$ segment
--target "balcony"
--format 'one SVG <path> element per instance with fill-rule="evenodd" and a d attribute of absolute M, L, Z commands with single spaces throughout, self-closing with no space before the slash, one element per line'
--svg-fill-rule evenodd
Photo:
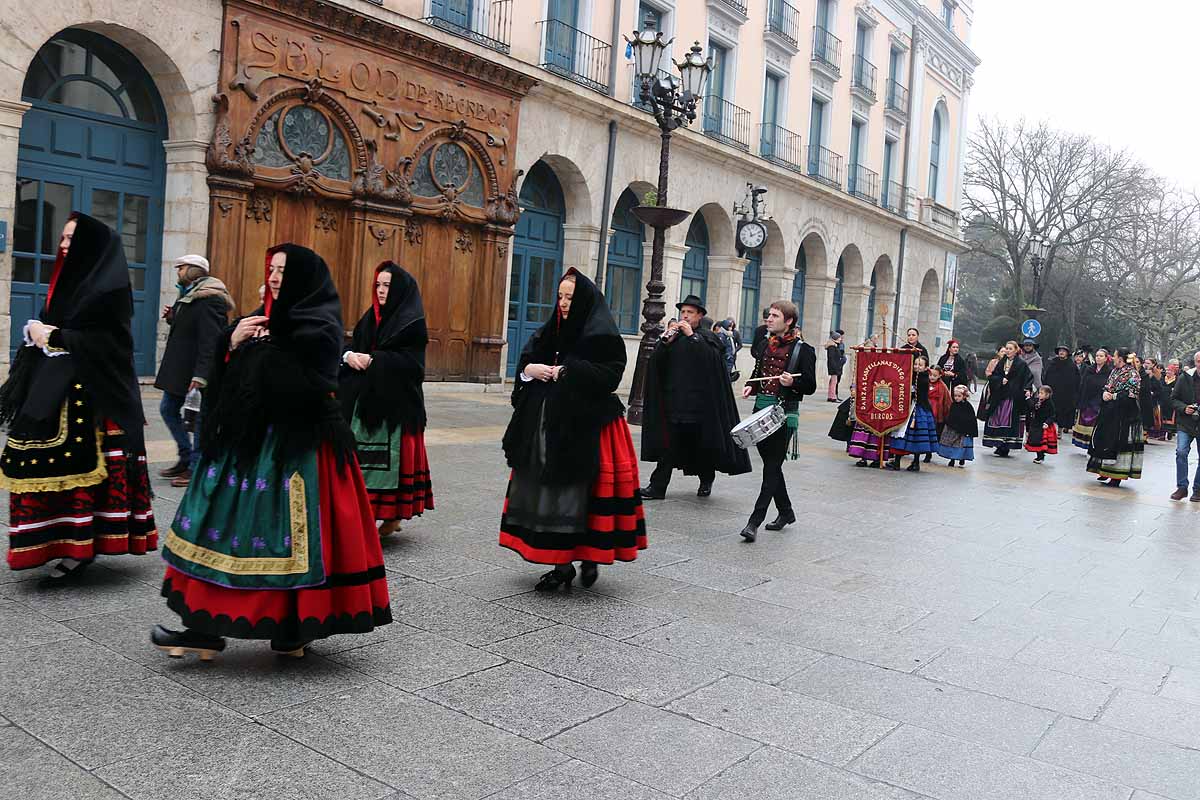
<path fill-rule="evenodd" d="M 608 43 L 587 34 L 559 20 L 549 19 L 537 23 L 542 44 L 542 59 L 539 67 L 601 93 L 608 93 L 608 74 L 612 48 Z"/>
<path fill-rule="evenodd" d="M 837 188 L 841 188 L 842 156 L 826 148 L 819 145 L 810 144 L 808 148 L 808 167 L 807 172 L 810 177 Z"/>
<path fill-rule="evenodd" d="M 768 0 L 767 6 L 766 31 L 767 38 L 771 38 L 777 41 L 793 54 L 799 50 L 799 14 L 795 7 L 784 0 Z"/>
<path fill-rule="evenodd" d="M 885 209 L 894 214 L 901 215 L 904 196 L 903 186 L 899 182 L 893 181 L 885 181 L 883 188 L 883 195 L 881 199 L 881 204 Z"/>
<path fill-rule="evenodd" d="M 631 104 L 635 107 L 649 113 L 653 113 L 653 109 L 651 105 L 642 101 L 641 97 L 642 85 L 640 78 L 635 74 L 632 79 L 631 84 Z M 675 80 L 677 83 L 679 79 L 666 70 L 658 69 L 656 76 L 656 80 Z M 653 90 L 653 83 L 650 88 Z"/>
<path fill-rule="evenodd" d="M 878 203 L 879 193 L 879 175 L 860 164 L 850 164 L 848 179 L 848 192 L 852 195 L 873 204 Z"/>
<path fill-rule="evenodd" d="M 960 236 L 958 213 L 942 205 L 928 197 L 923 204 L 923 221 L 929 225 L 956 236 Z"/>
<path fill-rule="evenodd" d="M 748 9 L 746 4 L 740 0 L 717 0 L 718 3 L 745 19 L 748 15 Z"/>
<path fill-rule="evenodd" d="M 841 74 L 840 67 L 841 40 L 826 29 L 820 26 L 813 26 L 813 39 L 812 62 L 814 67 L 824 72 L 833 80 L 839 79 Z"/>
<path fill-rule="evenodd" d="M 805 169 L 803 160 L 804 156 L 800 135 L 780 126 L 772 124 L 760 124 L 759 154 L 763 159 L 798 173 L 803 173 Z"/>
<path fill-rule="evenodd" d="M 750 143 L 750 112 L 735 105 L 716 95 L 709 95 L 704 98 L 703 105 L 704 106 L 702 132 L 707 136 L 748 152 Z"/>
<path fill-rule="evenodd" d="M 885 113 L 901 122 L 905 121 L 907 117 L 908 99 L 908 89 L 894 80 L 888 79 L 885 97 Z"/>
<path fill-rule="evenodd" d="M 468 0 L 436 0 L 431 6 L 431 15 L 421 20 L 429 25 L 505 54 L 510 53 L 512 0 L 497 0 L 491 3 Z"/>
<path fill-rule="evenodd" d="M 873 104 L 876 100 L 877 68 L 861 55 L 855 54 L 853 61 L 852 78 L 851 87 L 852 91 L 868 102 Z"/>

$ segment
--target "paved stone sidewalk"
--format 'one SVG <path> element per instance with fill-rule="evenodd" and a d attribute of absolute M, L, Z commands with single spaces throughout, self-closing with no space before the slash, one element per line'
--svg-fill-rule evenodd
<path fill-rule="evenodd" d="M 737 534 L 753 502 L 759 475 L 719 480 L 709 500 L 694 497 L 695 480 L 676 476 L 667 500 L 647 506 L 651 547 L 633 564 L 603 569 L 594 590 L 547 596 L 529 592 L 542 570 L 495 546 L 498 516 L 507 473 L 497 442 L 509 414 L 504 396 L 431 394 L 429 439 L 438 509 L 384 543 L 396 623 L 369 635 L 324 640 L 304 661 L 279 661 L 262 644 L 234 642 L 216 663 L 168 660 L 146 641 L 151 624 L 177 622 L 158 597 L 159 557 L 104 559 L 79 588 L 43 593 L 32 574 L 0 571 L 0 798 L 340 799 L 643 800 L 684 797 L 700 800 L 1130 800 L 1200 800 L 1200 504 L 1172 503 L 1173 446 L 1150 446 L 1146 479 L 1117 490 L 1096 485 L 1073 447 L 1038 468 L 1026 453 L 1006 462 L 984 455 L 964 471 L 933 464 L 917 476 L 856 469 L 826 433 L 833 405 L 805 403 L 801 460 L 785 466 L 801 523 L 746 546 Z M 156 480 L 160 526 L 171 520 L 180 492 Z M 160 422 L 150 433 L 152 457 L 171 456 Z"/>

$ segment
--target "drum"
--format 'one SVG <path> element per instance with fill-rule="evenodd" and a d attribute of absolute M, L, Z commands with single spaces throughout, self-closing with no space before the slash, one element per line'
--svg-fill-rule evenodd
<path fill-rule="evenodd" d="M 779 430 L 784 424 L 786 420 L 786 413 L 781 405 L 776 404 L 759 410 L 739 423 L 731 432 L 734 443 L 743 449 L 748 449 L 752 446 L 764 440 Z"/>

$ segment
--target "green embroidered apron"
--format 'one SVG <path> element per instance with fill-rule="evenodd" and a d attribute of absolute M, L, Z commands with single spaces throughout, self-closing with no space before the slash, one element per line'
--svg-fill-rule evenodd
<path fill-rule="evenodd" d="M 358 459 L 366 487 L 370 490 L 398 490 L 400 481 L 402 426 L 397 424 L 389 434 L 387 423 L 382 424 L 373 432 L 368 431 L 361 421 L 356 409 L 351 421 L 351 429 L 355 439 Z"/>

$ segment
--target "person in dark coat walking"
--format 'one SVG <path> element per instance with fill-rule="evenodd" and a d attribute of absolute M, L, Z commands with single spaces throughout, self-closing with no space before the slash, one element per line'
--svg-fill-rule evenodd
<path fill-rule="evenodd" d="M 1186 370 L 1174 382 L 1174 386 L 1170 400 L 1170 406 L 1174 409 L 1177 429 L 1176 444 L 1176 466 L 1177 488 L 1170 498 L 1174 500 L 1181 500 L 1188 496 L 1188 459 L 1194 443 L 1200 451 L 1200 352 L 1196 352 L 1193 357 L 1194 368 Z M 1192 486 L 1193 493 L 1190 499 L 1195 502 L 1200 502 L 1200 466 L 1198 464 Z"/>
<path fill-rule="evenodd" d="M 1052 388 L 1058 428 L 1061 435 L 1065 436 L 1069 434 L 1074 423 L 1081 378 L 1078 368 L 1072 358 L 1070 351 L 1066 346 L 1061 345 L 1055 348 L 1055 357 L 1047 363 L 1043 377 L 1043 384 Z"/>
<path fill-rule="evenodd" d="M 766 320 L 769 315 L 770 309 L 766 307 L 762 314 L 763 323 L 755 328 L 752 339 L 750 344 L 752 357 L 757 360 L 768 345 L 770 335 L 766 324 Z"/>
<path fill-rule="evenodd" d="M 186 255 L 176 260 L 179 296 L 172 306 L 164 307 L 163 317 L 171 328 L 155 384 L 163 393 L 160 405 L 160 413 L 176 444 L 179 459 L 174 465 L 159 472 L 163 477 L 171 479 L 172 486 L 183 487 L 188 485 L 192 471 L 200 456 L 200 425 L 198 420 L 190 436 L 180 416 L 188 391 L 205 388 L 213 361 L 215 344 L 228 324 L 228 314 L 235 306 L 223 282 L 211 276 L 208 259 L 198 255 Z"/>
<path fill-rule="evenodd" d="M 827 354 L 827 370 L 829 378 L 827 401 L 835 403 L 839 402 L 838 390 L 844 367 L 847 362 L 844 345 L 844 332 L 840 330 L 833 330 L 824 346 Z"/>

